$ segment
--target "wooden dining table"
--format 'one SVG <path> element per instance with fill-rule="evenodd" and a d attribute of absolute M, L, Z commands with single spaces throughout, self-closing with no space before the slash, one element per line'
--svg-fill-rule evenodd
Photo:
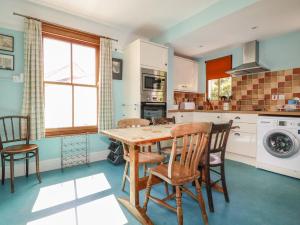
<path fill-rule="evenodd" d="M 138 154 L 140 150 L 140 145 L 147 145 L 157 143 L 157 142 L 172 139 L 171 134 L 171 128 L 176 125 L 172 124 L 168 125 L 161 125 L 142 127 L 129 128 L 115 129 L 105 130 L 101 131 L 102 134 L 111 138 L 115 139 L 128 145 L 129 146 L 130 168 L 130 193 L 129 199 L 121 197 L 122 198 L 118 198 L 119 202 L 125 206 L 129 211 L 132 214 L 139 220 L 141 224 L 146 225 L 153 225 L 152 221 L 142 209 L 139 202 L 139 191 L 140 191 L 146 188 L 147 181 L 148 177 L 139 177 L 139 161 Z M 152 181 L 153 184 L 159 183 L 162 181 L 158 179 Z"/>

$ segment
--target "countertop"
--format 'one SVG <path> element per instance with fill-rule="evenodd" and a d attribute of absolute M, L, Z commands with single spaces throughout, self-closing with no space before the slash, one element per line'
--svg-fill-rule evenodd
<path fill-rule="evenodd" d="M 176 112 L 197 112 L 214 113 L 234 113 L 251 114 L 263 115 L 280 116 L 299 116 L 300 118 L 300 111 L 296 112 L 278 111 L 235 111 L 227 110 L 229 111 L 221 110 L 168 110 L 169 113 Z"/>

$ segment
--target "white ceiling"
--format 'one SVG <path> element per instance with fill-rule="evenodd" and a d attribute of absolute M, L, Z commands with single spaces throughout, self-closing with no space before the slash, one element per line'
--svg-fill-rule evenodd
<path fill-rule="evenodd" d="M 199 57 L 210 52 L 240 45 L 246 42 L 254 40 L 262 40 L 274 36 L 296 30 L 300 30 L 300 0 L 262 0 L 254 4 L 237 12 L 222 18 L 212 23 L 186 35 L 170 43 L 175 47 L 175 51 L 180 54 L 192 57 Z M 259 27 L 254 30 L 250 29 L 255 26 Z"/>
<path fill-rule="evenodd" d="M 26 0 L 31 2 L 49 7 L 88 19 L 120 29 L 129 31 L 137 35 L 148 38 L 158 35 L 167 29 L 195 14 L 200 12 L 220 0 Z"/>

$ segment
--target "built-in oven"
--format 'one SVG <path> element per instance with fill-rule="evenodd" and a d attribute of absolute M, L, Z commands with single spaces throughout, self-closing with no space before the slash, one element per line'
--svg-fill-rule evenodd
<path fill-rule="evenodd" d="M 166 103 L 164 102 L 142 102 L 141 105 L 141 118 L 147 119 L 151 121 L 152 119 L 156 119 L 164 117 L 166 117 Z"/>

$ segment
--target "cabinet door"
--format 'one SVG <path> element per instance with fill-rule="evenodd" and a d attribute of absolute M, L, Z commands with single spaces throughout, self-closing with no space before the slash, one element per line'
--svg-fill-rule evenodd
<path fill-rule="evenodd" d="M 178 123 L 189 123 L 193 122 L 193 116 L 192 112 L 188 112 L 180 113 L 181 112 L 175 114 L 175 122 Z"/>
<path fill-rule="evenodd" d="M 184 91 L 197 92 L 198 86 L 198 64 L 195 62 L 191 60 L 175 56 L 174 59 L 174 78 L 173 80 L 174 84 L 174 88 L 175 90 Z"/>
<path fill-rule="evenodd" d="M 246 133 L 240 132 L 236 132 L 232 131 L 229 136 L 227 147 L 226 151 L 237 154 L 241 155 L 255 158 L 256 156 L 256 134 Z"/>
<path fill-rule="evenodd" d="M 194 117 L 193 115 L 194 122 L 206 122 L 221 123 L 222 121 L 222 114 L 218 113 L 212 113 L 198 112 L 194 112 Z"/>
<path fill-rule="evenodd" d="M 141 41 L 141 62 L 142 68 L 144 65 L 144 67 L 156 69 L 163 71 L 167 71 L 168 55 L 168 49 L 165 47 L 164 47 L 150 43 Z"/>

